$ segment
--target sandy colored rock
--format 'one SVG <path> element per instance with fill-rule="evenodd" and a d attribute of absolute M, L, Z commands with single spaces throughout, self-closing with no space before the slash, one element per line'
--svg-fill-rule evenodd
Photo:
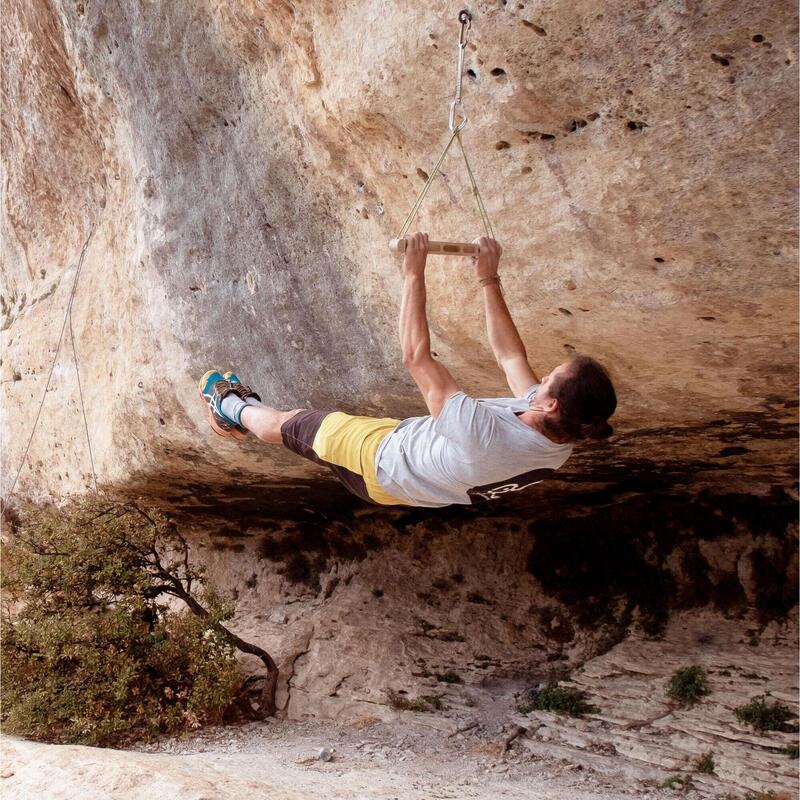
<path fill-rule="evenodd" d="M 234 368 L 270 402 L 400 417 L 422 412 L 422 402 L 400 362 L 395 330 L 401 281 L 399 262 L 386 251 L 442 145 L 454 75 L 455 9 L 391 3 L 87 3 L 6 2 L 2 22 L 2 284 L 0 288 L 3 497 L 11 488 L 45 397 L 14 499 L 52 499 L 93 485 L 82 410 L 87 411 L 94 470 L 113 495 L 140 495 L 191 520 L 192 548 L 224 593 L 237 598 L 236 632 L 268 648 L 280 665 L 278 704 L 292 726 L 312 715 L 379 726 L 396 717 L 386 691 L 444 697 L 457 719 L 426 713 L 427 730 L 446 737 L 472 720 L 474 704 L 495 709 L 496 729 L 459 732 L 492 776 L 520 692 L 586 662 L 577 683 L 606 701 L 603 714 L 580 725 L 545 716 L 510 751 L 544 760 L 571 758 L 570 778 L 543 796 L 614 797 L 614 770 L 624 762 L 637 798 L 660 794 L 643 783 L 683 769 L 711 743 L 719 753 L 720 778 L 697 789 L 795 787 L 789 772 L 760 735 L 735 727 L 727 714 L 752 688 L 742 671 L 692 714 L 669 710 L 658 687 L 688 651 L 720 670 L 726 652 L 768 678 L 782 702 L 797 703 L 782 628 L 768 641 L 765 622 L 791 614 L 796 597 L 796 504 L 797 338 L 797 11 L 784 4 L 646 2 L 642 6 L 562 2 L 475 5 L 463 97 L 471 120 L 463 137 L 504 253 L 505 293 L 540 375 L 575 352 L 588 351 L 610 365 L 619 391 L 618 434 L 609 445 L 583 446 L 558 477 L 516 506 L 427 514 L 365 509 L 310 463 L 252 441 L 222 441 L 209 430 L 196 379 L 209 367 Z M 119 785 L 133 797 L 255 792 L 368 791 L 370 773 L 338 787 L 300 780 L 295 767 L 273 777 L 127 752 L 117 773 L 113 753 L 9 743 L 13 775 L 0 779 L 30 796 L 41 786 Z M 432 346 L 465 390 L 480 397 L 507 393 L 486 343 L 480 297 L 468 263 L 432 258 L 428 277 Z M 480 232 L 460 163 L 449 161 L 415 225 L 439 238 L 470 239 Z M 657 643 L 642 639 L 642 624 L 657 627 L 674 609 L 718 606 L 732 618 L 709 621 L 717 640 L 698 650 L 694 622 Z M 493 782 L 460 788 L 445 765 L 443 778 L 409 787 L 407 767 L 385 784 L 387 796 L 415 797 L 457 784 L 459 796 L 530 797 Z M 265 557 L 265 543 L 294 532 L 309 581 L 290 581 L 284 560 Z M 734 640 L 738 614 L 751 621 L 760 652 Z M 356 557 L 336 550 L 343 529 L 365 550 Z M 293 761 L 310 757 L 327 739 L 291 753 Z M 450 669 L 464 682 L 446 685 L 435 676 Z M 525 793 L 531 772 L 513 767 Z M 75 286 L 70 324 L 62 328 Z"/>
<path fill-rule="evenodd" d="M 217 441 L 208 428 L 195 383 L 207 367 L 234 368 L 276 405 L 330 407 L 381 415 L 413 415 L 423 407 L 399 360 L 395 332 L 400 284 L 398 261 L 386 251 L 443 141 L 454 73 L 456 25 L 452 9 L 361 3 L 345 7 L 307 2 L 265 7 L 247 0 L 212 4 L 8 3 L 4 19 L 2 362 L 4 494 L 19 468 L 50 369 L 82 248 L 89 241 L 71 318 L 95 466 L 101 482 L 121 487 L 143 477 L 152 492 L 159 485 L 247 481 L 299 485 L 320 472 L 274 448 Z M 610 366 L 619 387 L 618 440 L 613 453 L 589 450 L 569 468 L 614 480 L 644 466 L 670 480 L 763 492 L 795 475 L 796 360 L 797 19 L 789 3 L 760 8 L 731 0 L 710 7 L 674 2 L 599 8 L 593 3 L 477 5 L 465 62 L 464 101 L 470 117 L 464 140 L 505 253 L 503 271 L 508 299 L 536 367 L 543 373 L 575 351 L 590 351 Z M 467 263 L 438 258 L 428 273 L 433 346 L 466 391 L 482 396 L 506 392 L 486 345 L 479 295 Z M 76 370 L 67 333 L 19 485 L 22 496 L 45 496 L 91 485 Z M 480 232 L 460 164 L 448 162 L 415 225 L 443 238 L 469 239 Z"/>

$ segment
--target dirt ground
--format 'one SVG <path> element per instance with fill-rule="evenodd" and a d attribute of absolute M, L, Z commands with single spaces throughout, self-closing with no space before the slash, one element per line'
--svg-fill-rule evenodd
<path fill-rule="evenodd" d="M 503 752 L 507 731 L 490 731 L 484 724 L 453 736 L 438 720 L 426 720 L 416 714 L 393 724 L 379 723 L 358 728 L 308 722 L 275 721 L 201 731 L 187 740 L 169 740 L 141 751 L 114 751 L 72 746 L 46 745 L 4 738 L 1 795 L 9 800 L 38 797 L 54 800 L 103 800 L 107 798 L 180 800 L 212 800 L 238 798 L 245 792 L 251 797 L 275 799 L 305 798 L 361 800 L 437 800 L 441 798 L 494 798 L 505 800 L 610 800 L 623 797 L 664 798 L 665 792 L 626 772 L 623 758 L 617 774 L 600 773 L 576 760 L 539 755 L 519 739 Z M 319 760 L 320 749 L 333 750 L 331 761 Z M 688 799 L 703 796 L 691 790 L 680 795 Z"/>

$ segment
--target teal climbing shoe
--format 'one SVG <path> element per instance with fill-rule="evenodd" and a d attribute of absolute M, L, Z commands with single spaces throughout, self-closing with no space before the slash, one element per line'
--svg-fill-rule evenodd
<path fill-rule="evenodd" d="M 247 431 L 224 415 L 221 410 L 221 402 L 225 395 L 232 391 L 231 385 L 217 370 L 208 370 L 199 381 L 199 391 L 208 408 L 210 425 L 217 434 L 224 436 L 233 436 L 239 439 L 245 439 Z"/>
<path fill-rule="evenodd" d="M 261 403 L 261 399 L 259 395 L 251 390 L 249 386 L 243 385 L 235 373 L 230 371 L 224 374 L 224 379 L 230 383 L 230 390 L 243 400 L 247 400 L 248 396 Z"/>

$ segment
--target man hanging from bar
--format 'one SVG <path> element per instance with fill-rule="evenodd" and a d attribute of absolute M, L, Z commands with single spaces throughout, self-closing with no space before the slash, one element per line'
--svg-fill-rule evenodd
<path fill-rule="evenodd" d="M 407 238 L 399 332 L 403 363 L 421 391 L 430 415 L 402 420 L 354 416 L 340 412 L 303 409 L 283 411 L 268 407 L 233 373 L 206 372 L 200 381 L 200 392 L 207 405 L 211 427 L 220 435 L 244 438 L 249 430 L 265 443 L 280 445 L 329 468 L 352 493 L 373 504 L 436 507 L 494 499 L 532 486 L 562 466 L 572 453 L 573 443 L 588 439 L 605 439 L 613 433 L 608 419 L 616 409 L 616 395 L 607 371 L 590 356 L 578 356 L 554 369 L 540 381 L 531 367 L 524 346 L 503 297 L 498 269 L 502 248 L 496 240 L 484 236 L 476 240 L 480 253 L 473 260 L 483 293 L 489 343 L 515 397 L 509 398 L 475 399 L 461 391 L 450 372 L 432 356 L 426 310 L 425 274 L 428 236 L 418 232 Z"/>

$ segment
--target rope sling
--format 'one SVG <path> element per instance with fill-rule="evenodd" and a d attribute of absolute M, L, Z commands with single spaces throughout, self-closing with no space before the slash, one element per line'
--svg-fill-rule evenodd
<path fill-rule="evenodd" d="M 449 129 L 451 134 L 438 160 L 435 164 L 425 184 L 407 216 L 397 237 L 389 242 L 389 247 L 392 252 L 405 253 L 406 242 L 405 236 L 415 216 L 419 210 L 453 142 L 457 142 L 466 167 L 467 174 L 485 233 L 489 237 L 494 238 L 494 233 L 487 212 L 461 139 L 461 132 L 466 125 L 468 120 L 461 98 L 464 50 L 466 46 L 472 17 L 468 11 L 462 10 L 458 16 L 459 28 L 457 77 L 455 96 L 450 105 L 449 120 Z M 428 253 L 447 255 L 478 255 L 478 246 L 471 243 L 429 241 Z M 456 124 L 457 111 L 461 120 Z"/>

